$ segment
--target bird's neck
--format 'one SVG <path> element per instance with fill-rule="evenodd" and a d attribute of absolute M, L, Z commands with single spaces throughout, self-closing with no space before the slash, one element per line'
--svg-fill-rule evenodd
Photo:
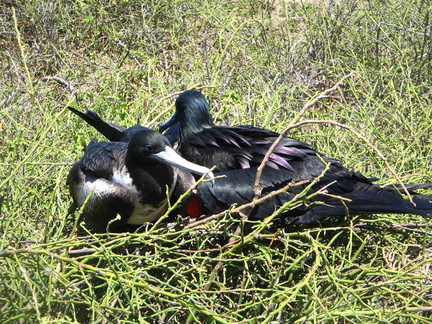
<path fill-rule="evenodd" d="M 180 135 L 181 133 L 181 137 L 185 138 L 189 138 L 191 136 L 195 136 L 205 129 L 215 126 L 210 115 L 208 114 L 199 114 L 188 119 L 188 116 L 182 120 L 180 120 L 181 130 Z"/>

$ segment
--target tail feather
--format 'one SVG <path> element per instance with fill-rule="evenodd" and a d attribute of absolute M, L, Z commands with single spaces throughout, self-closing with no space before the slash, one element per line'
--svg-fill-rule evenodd
<path fill-rule="evenodd" d="M 409 191 L 413 191 L 414 190 L 431 188 L 432 187 L 432 183 L 422 183 L 420 184 L 404 184 L 405 188 Z M 392 184 L 385 187 L 393 187 L 399 191 L 403 192 L 404 190 L 404 188 L 399 184 Z"/>
<path fill-rule="evenodd" d="M 98 114 L 94 112 L 89 110 L 85 114 L 79 111 L 72 107 L 68 107 L 68 109 L 80 117 L 111 141 L 121 141 L 125 128 L 121 126 L 103 121 Z"/>
<path fill-rule="evenodd" d="M 432 197 L 430 196 L 425 195 L 416 193 L 415 190 L 422 189 L 427 189 L 432 187 L 432 183 L 424 183 L 420 184 L 403 184 L 410 194 L 414 194 L 416 197 L 428 200 L 432 200 Z M 394 188 L 400 192 L 404 194 L 405 190 L 400 184 L 392 184 L 385 187 L 390 187 Z"/>
<path fill-rule="evenodd" d="M 294 217 L 286 217 L 285 222 L 291 224 L 308 224 L 328 218 L 333 218 L 342 217 L 348 215 L 376 214 L 385 213 L 396 213 L 415 214 L 428 218 L 428 214 L 432 214 L 432 204 L 430 201 L 423 199 L 421 195 L 413 195 L 411 201 L 402 197 L 399 192 L 387 188 L 383 188 L 377 185 L 366 185 L 362 183 L 357 183 L 351 192 L 339 195 L 343 199 L 321 195 L 316 196 L 314 199 L 315 204 L 311 205 L 309 209 L 302 215 Z M 330 187 L 328 191 L 332 194 L 336 195 L 339 188 L 333 189 Z"/>

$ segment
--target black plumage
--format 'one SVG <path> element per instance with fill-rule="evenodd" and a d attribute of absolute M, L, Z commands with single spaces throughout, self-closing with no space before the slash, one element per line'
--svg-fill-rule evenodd
<path fill-rule="evenodd" d="M 311 224 L 330 218 L 337 218 L 349 215 L 375 214 L 382 213 L 402 213 L 417 214 L 425 217 L 432 212 L 432 205 L 424 196 L 413 193 L 412 199 L 415 205 L 401 196 L 401 188 L 383 187 L 373 184 L 361 174 L 345 168 L 339 163 L 332 161 L 327 161 L 329 170 L 325 171 L 326 163 L 319 160 L 317 156 L 309 155 L 303 161 L 293 163 L 294 172 L 286 169 L 278 170 L 268 167 L 264 168 L 260 181 L 261 197 L 283 188 L 292 182 L 308 181 L 300 185 L 292 187 L 280 194 L 272 197 L 254 207 L 250 215 L 252 219 L 262 219 L 271 215 L 286 203 L 293 201 L 295 203 L 285 207 L 275 219 L 276 223 L 289 224 Z M 251 202 L 254 195 L 253 188 L 256 175 L 256 167 L 253 168 L 216 173 L 214 183 L 206 182 L 200 183 L 195 191 L 202 211 L 208 214 L 218 213 L 227 209 L 233 204 L 241 205 Z M 408 190 L 431 186 L 431 183 L 418 185 L 408 186 Z M 186 210 L 198 210 L 195 206 Z"/>
<path fill-rule="evenodd" d="M 194 183 L 194 179 L 189 171 L 202 175 L 210 170 L 184 160 L 171 148 L 167 139 L 157 132 L 146 128 L 134 133 L 130 139 L 129 143 L 119 142 L 93 142 L 88 145 L 84 155 L 72 168 L 68 176 L 68 182 L 74 202 L 77 206 L 86 205 L 83 209 L 83 216 L 90 229 L 96 232 L 102 232 L 106 231 L 108 224 L 115 219 L 116 215 L 120 215 L 120 220 L 112 222 L 109 227 L 109 231 L 121 231 L 126 224 L 138 225 L 158 219 L 167 209 L 167 190 L 174 201 Z M 207 177 L 212 177 L 211 172 Z"/>
<path fill-rule="evenodd" d="M 199 91 L 189 90 L 182 93 L 176 100 L 176 112 L 170 120 L 161 125 L 159 131 L 162 132 L 178 123 L 180 124 L 179 143 L 178 150 L 186 159 L 203 166 L 209 167 L 216 166 L 215 171 L 223 171 L 253 167 L 259 165 L 268 150 L 279 134 L 265 129 L 254 127 L 243 127 L 215 126 L 211 117 L 207 100 Z M 274 168 L 281 168 L 292 170 L 291 161 L 302 160 L 308 153 L 317 154 L 310 145 L 290 138 L 284 138 L 280 144 L 271 155 L 268 165 Z"/>
<path fill-rule="evenodd" d="M 374 184 L 360 173 L 345 168 L 336 160 L 320 154 L 307 144 L 290 138 L 284 138 L 274 151 L 261 177 L 260 188 L 263 194 L 282 188 L 292 181 L 296 182 L 305 180 L 309 183 L 289 189 L 286 193 L 273 197 L 255 208 L 251 213 L 251 217 L 260 219 L 268 216 L 285 203 L 295 198 L 298 206 L 283 211 L 279 218 L 282 222 L 292 224 L 308 224 L 331 217 L 377 213 L 410 213 L 425 216 L 432 212 L 432 204 L 418 196 L 413 197 L 416 207 L 408 200 L 404 199 L 396 188 L 384 188 Z M 191 90 L 181 94 L 176 101 L 176 111 L 173 117 L 161 126 L 160 131 L 180 122 L 179 150 L 186 159 L 208 167 L 216 165 L 217 175 L 225 176 L 211 183 L 206 182 L 199 185 L 196 191 L 196 196 L 205 213 L 215 213 L 227 209 L 234 203 L 240 205 L 251 201 L 253 197 L 253 186 L 257 167 L 261 162 L 268 149 L 280 134 L 254 127 L 239 127 L 215 126 L 212 121 L 207 100 L 200 92 Z M 309 186 L 319 176 L 318 180 L 301 197 L 295 197 Z M 431 184 L 416 185 L 426 187 Z M 316 193 L 313 197 L 305 198 Z"/>

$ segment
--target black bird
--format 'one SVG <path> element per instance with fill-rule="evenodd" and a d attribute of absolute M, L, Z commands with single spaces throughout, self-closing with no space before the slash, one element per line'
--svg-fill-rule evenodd
<path fill-rule="evenodd" d="M 282 188 L 290 182 L 306 180 L 310 183 L 319 177 L 317 182 L 310 187 L 306 196 L 296 198 L 298 206 L 283 212 L 280 218 L 284 223 L 297 224 L 312 223 L 330 217 L 339 217 L 348 214 L 352 215 L 378 213 L 411 213 L 425 216 L 432 211 L 432 204 L 418 196 L 412 197 L 417 206 L 413 206 L 408 200 L 404 200 L 396 188 L 383 188 L 374 184 L 361 174 L 345 168 L 336 160 L 325 156 L 317 152 L 308 144 L 289 138 L 284 138 L 279 146 L 273 152 L 261 178 L 260 185 L 263 194 Z M 268 149 L 280 134 L 254 127 L 239 127 L 215 126 L 212 121 L 207 100 L 200 92 L 191 90 L 181 94 L 176 101 L 176 111 L 173 117 L 159 128 L 161 132 L 176 123 L 180 122 L 179 150 L 183 157 L 195 163 L 209 167 L 216 165 L 216 170 L 221 172 L 215 174 L 225 176 L 210 183 L 202 183 L 197 188 L 196 199 L 192 199 L 187 209 L 197 216 L 201 208 L 196 209 L 191 205 L 196 203 L 207 213 L 220 212 L 230 207 L 232 203 L 241 204 L 250 202 L 253 197 L 253 186 L 257 167 L 261 162 Z M 256 207 L 250 215 L 254 218 L 264 218 L 307 188 L 307 184 L 289 189 L 286 193 L 274 197 Z M 316 196 L 305 199 L 308 195 L 318 192 Z M 412 186 L 415 187 L 428 187 L 430 184 Z M 327 194 L 320 192 L 324 187 Z M 328 170 L 324 171 L 327 163 Z"/>
<path fill-rule="evenodd" d="M 210 115 L 208 101 L 199 91 L 189 90 L 182 93 L 176 100 L 176 111 L 172 118 L 161 125 L 159 131 L 162 132 L 176 123 L 180 123 L 179 144 L 178 150 L 184 158 L 192 162 L 208 167 L 216 166 L 215 171 L 223 171 L 253 167 L 259 165 L 271 145 L 280 134 L 271 131 L 255 127 L 245 127 L 215 126 Z M 294 171 L 291 165 L 291 161 L 304 159 L 307 154 L 317 154 L 310 145 L 290 138 L 284 138 L 280 144 L 271 155 L 267 165 L 277 169 L 283 168 L 289 170 Z"/>
<path fill-rule="evenodd" d="M 88 145 L 84 155 L 72 168 L 68 176 L 68 182 L 74 202 L 78 207 L 84 205 L 83 216 L 85 221 L 94 232 L 105 232 L 110 221 L 118 215 L 122 218 L 110 224 L 109 231 L 121 231 L 127 224 L 138 225 L 158 219 L 167 209 L 167 190 L 170 197 L 175 200 L 188 189 L 194 182 L 194 178 L 188 171 L 202 175 L 210 170 L 182 159 L 171 147 L 167 139 L 155 130 L 143 129 L 134 133 L 130 139 L 129 143 L 117 142 L 93 142 Z M 206 177 L 212 177 L 211 173 Z"/>
<path fill-rule="evenodd" d="M 426 196 L 416 194 L 410 189 L 428 188 L 432 184 L 406 185 L 412 194 L 412 198 L 415 205 L 401 196 L 401 188 L 383 187 L 373 184 L 361 174 L 345 168 L 339 163 L 327 160 L 328 168 L 326 172 L 326 164 L 315 155 L 309 155 L 302 161 L 294 161 L 291 166 L 297 171 L 292 171 L 284 169 L 278 170 L 268 167 L 264 168 L 260 181 L 261 197 L 286 187 L 291 181 L 298 182 L 308 180 L 307 182 L 290 188 L 279 195 L 273 196 L 253 208 L 250 214 L 251 219 L 262 219 L 271 215 L 285 204 L 292 201 L 296 204 L 283 208 L 281 213 L 274 219 L 277 224 L 290 224 L 295 225 L 316 223 L 327 219 L 366 214 L 391 213 L 403 213 L 420 215 L 425 217 L 432 212 L 432 203 L 421 198 Z M 186 210 L 190 216 L 196 217 L 203 213 L 209 214 L 218 213 L 228 209 L 234 204 L 241 205 L 251 202 L 254 196 L 253 189 L 257 168 L 253 168 L 215 173 L 216 179 L 212 182 L 203 182 L 199 184 Z"/>
<path fill-rule="evenodd" d="M 122 126 L 102 120 L 100 116 L 95 112 L 89 110 L 85 113 L 82 112 L 74 108 L 69 106 L 68 109 L 80 117 L 106 137 L 109 140 L 113 142 L 129 142 L 133 135 L 138 132 L 142 130 L 148 129 L 149 128 L 139 125 L 133 126 L 129 128 L 126 128 Z M 167 137 L 171 145 L 172 145 L 177 141 L 179 129 L 179 125 L 174 126 L 176 127 L 172 127 L 165 133 L 165 137 Z"/>

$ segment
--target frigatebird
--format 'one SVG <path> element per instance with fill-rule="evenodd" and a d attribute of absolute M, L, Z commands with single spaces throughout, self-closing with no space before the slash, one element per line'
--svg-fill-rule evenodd
<path fill-rule="evenodd" d="M 246 127 L 218 126 L 214 125 L 209 110 L 208 102 L 202 93 L 194 90 L 189 90 L 182 93 L 175 102 L 176 111 L 172 118 L 160 126 L 159 131 L 162 132 L 178 123 L 180 124 L 179 143 L 178 149 L 182 156 L 190 161 L 210 168 L 216 165 L 214 172 L 249 168 L 259 165 L 271 145 L 280 134 L 257 127 Z M 284 138 L 271 155 L 267 165 L 277 169 L 283 168 L 293 171 L 291 161 L 304 159 L 307 154 L 317 154 L 310 145 L 291 138 Z"/>
<path fill-rule="evenodd" d="M 69 106 L 68 109 L 72 112 L 80 117 L 90 125 L 94 127 L 97 130 L 109 140 L 113 142 L 128 142 L 134 134 L 144 129 L 148 129 L 149 128 L 140 125 L 136 125 L 129 128 L 126 128 L 117 124 L 104 121 L 97 113 L 90 110 L 84 113 L 74 108 Z M 177 127 L 172 127 L 164 134 L 172 145 L 177 141 L 179 129 L 179 125 L 175 126 Z"/>
<path fill-rule="evenodd" d="M 330 217 L 339 217 L 348 214 L 352 215 L 382 213 L 410 213 L 425 216 L 432 211 L 432 203 L 417 196 L 413 196 L 414 206 L 409 200 L 403 199 L 398 188 L 381 187 L 359 173 L 345 168 L 337 160 L 327 157 L 316 151 L 309 145 L 291 138 L 284 138 L 272 153 L 260 180 L 261 195 L 282 188 L 292 181 L 296 182 L 303 181 L 308 183 L 291 188 L 284 193 L 273 197 L 255 207 L 251 214 L 253 218 L 263 218 L 268 216 L 285 203 L 295 199 L 297 203 L 296 207 L 285 209 L 279 218 L 285 223 L 294 224 L 308 224 Z M 233 203 L 240 204 L 249 203 L 254 195 L 253 187 L 257 168 L 271 145 L 280 134 L 257 127 L 241 127 L 215 126 L 212 120 L 206 98 L 198 91 L 190 90 L 182 93 L 176 100 L 176 111 L 172 118 L 160 126 L 161 132 L 176 123 L 180 123 L 179 145 L 178 149 L 182 156 L 195 163 L 208 167 L 216 166 L 217 175 L 223 176 L 212 183 L 206 182 L 200 184 L 196 190 L 196 199 L 192 199 L 190 203 L 198 203 L 198 208 L 194 208 L 189 205 L 187 209 L 192 216 L 196 216 L 202 211 L 209 213 L 215 213 L 228 209 Z M 419 184 L 409 188 L 431 187 L 431 184 Z M 296 196 L 305 190 L 304 194 Z"/>
<path fill-rule="evenodd" d="M 201 175 L 206 174 L 210 170 L 194 164 L 182 158 L 172 149 L 167 139 L 156 131 L 148 129 L 141 129 L 133 134 L 128 143 L 120 142 L 91 142 L 86 148 L 84 156 L 73 166 L 68 176 L 68 182 L 74 203 L 78 206 L 84 206 L 82 214 L 89 228 L 96 232 L 105 232 L 109 224 L 109 231 L 121 231 L 126 224 L 137 225 L 156 220 L 167 211 L 167 192 L 174 201 L 194 183 L 194 178 L 188 171 Z M 113 221 L 118 213 L 120 220 Z M 212 173 L 208 173 L 207 177 L 212 177 Z"/>

